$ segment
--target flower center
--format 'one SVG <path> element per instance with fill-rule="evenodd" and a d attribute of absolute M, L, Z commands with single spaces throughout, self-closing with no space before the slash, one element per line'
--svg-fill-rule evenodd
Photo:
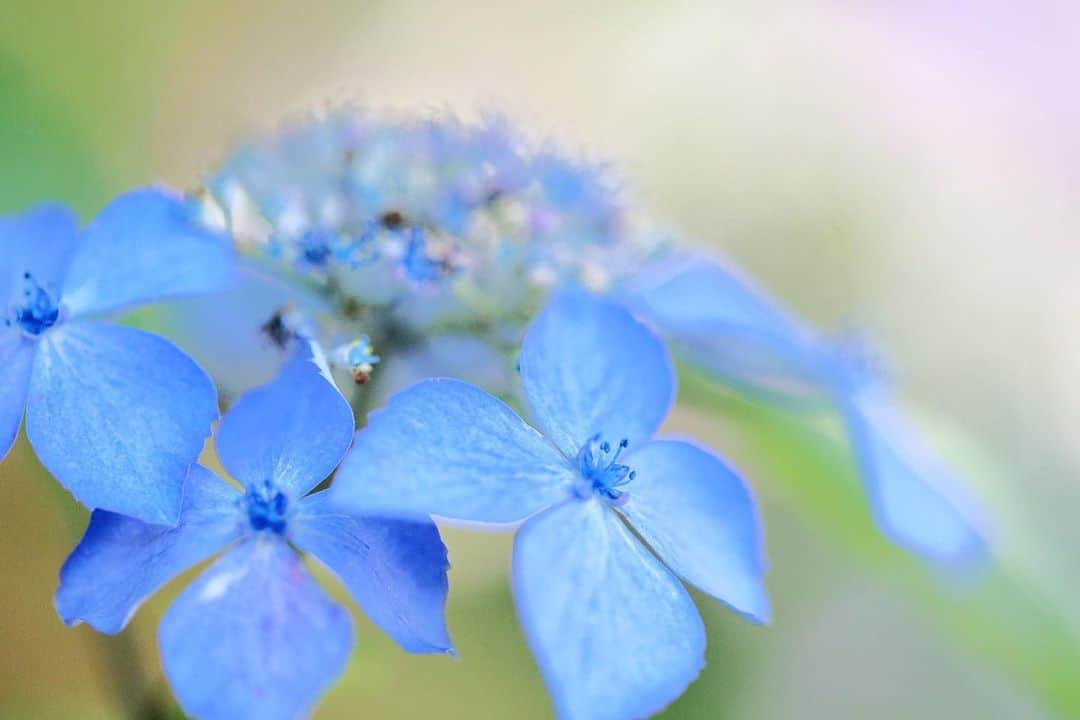
<path fill-rule="evenodd" d="M 14 324 L 20 328 L 24 334 L 31 336 L 39 336 L 58 322 L 60 314 L 59 299 L 43 287 L 36 281 L 31 273 L 28 271 L 23 274 L 24 285 L 22 294 L 11 309 L 7 321 L 8 325 Z"/>
<path fill-rule="evenodd" d="M 288 500 L 286 496 L 279 491 L 272 490 L 268 484 L 263 489 L 250 489 L 245 495 L 249 521 L 253 529 L 257 531 L 268 530 L 281 535 L 287 526 Z"/>
<path fill-rule="evenodd" d="M 618 462 L 621 453 L 628 447 L 629 441 L 624 437 L 613 450 L 610 443 L 597 434 L 590 438 L 578 452 L 576 460 L 583 481 L 578 489 L 579 497 L 585 498 L 597 493 L 617 507 L 628 501 L 629 496 L 624 487 L 636 478 L 636 473 L 627 466 Z"/>

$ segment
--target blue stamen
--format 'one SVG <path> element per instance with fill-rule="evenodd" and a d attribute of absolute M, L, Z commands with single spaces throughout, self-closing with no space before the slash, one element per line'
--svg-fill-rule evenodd
<path fill-rule="evenodd" d="M 60 309 L 58 299 L 36 281 L 31 273 L 27 271 L 23 274 L 24 282 L 24 288 L 22 300 L 12 308 L 11 315 L 7 321 L 10 326 L 14 322 L 26 335 L 35 336 L 40 335 L 57 323 L 60 316 Z"/>
<path fill-rule="evenodd" d="M 300 259 L 303 264 L 310 267 L 321 267 L 327 264 L 332 254 L 331 245 L 332 234 L 326 231 L 313 230 L 306 233 L 300 241 Z"/>
<path fill-rule="evenodd" d="M 620 456 L 630 443 L 627 439 L 623 438 L 613 452 L 610 442 L 603 441 L 598 433 L 587 441 L 578 452 L 576 460 L 583 481 L 578 493 L 583 499 L 594 494 L 599 495 L 618 508 L 629 499 L 629 493 L 620 489 L 636 478 L 636 473 L 627 466 L 618 462 Z"/>

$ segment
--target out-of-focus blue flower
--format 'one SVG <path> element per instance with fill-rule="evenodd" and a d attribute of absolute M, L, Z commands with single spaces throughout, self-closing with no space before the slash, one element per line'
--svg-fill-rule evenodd
<path fill-rule="evenodd" d="M 84 504 L 159 523 L 176 523 L 180 510 L 183 481 L 202 448 L 218 409 L 213 383 L 191 359 L 164 338 L 135 329 L 101 322 L 95 318 L 159 299 L 206 292 L 226 286 L 232 276 L 232 246 L 226 239 L 192 222 L 185 203 L 159 190 L 137 190 L 116 198 L 80 235 L 74 215 L 59 206 L 43 206 L 0 221 L 0 364 L 0 458 L 11 449 L 25 410 L 27 435 L 43 465 Z"/>
<path fill-rule="evenodd" d="M 357 111 L 340 111 L 242 147 L 207 181 L 201 210 L 232 233 L 245 256 L 281 275 L 290 284 L 323 297 L 329 307 L 316 316 L 313 331 L 327 346 L 365 333 L 384 356 L 379 375 L 392 374 L 400 356 L 423 348 L 431 335 L 473 335 L 478 344 L 507 353 L 517 346 L 523 327 L 553 290 L 569 283 L 604 292 L 627 278 L 665 244 L 629 211 L 610 168 L 557 153 L 550 144 L 533 145 L 499 118 L 467 123 L 448 118 L 424 119 L 373 116 Z M 368 374 L 362 370 L 353 376 L 364 381 Z"/>
<path fill-rule="evenodd" d="M 988 552 L 985 523 L 976 504 L 950 470 L 920 439 L 918 434 L 901 413 L 886 383 L 876 375 L 865 376 L 860 370 L 853 374 L 842 366 L 833 369 L 831 381 L 835 399 L 845 418 L 850 439 L 878 525 L 894 542 L 942 566 L 961 571 L 979 567 L 986 559 Z"/>
<path fill-rule="evenodd" d="M 514 544 L 513 583 L 518 612 L 561 718 L 596 720 L 640 717 L 656 712 L 680 695 L 702 668 L 705 637 L 700 617 L 678 576 L 754 620 L 764 623 L 769 615 L 759 523 L 751 493 L 737 474 L 716 455 L 689 442 L 652 438 L 674 402 L 674 372 L 662 342 L 618 304 L 574 290 L 558 292 L 528 330 L 519 360 L 523 388 L 539 431 L 488 392 L 456 380 L 430 379 L 398 394 L 359 432 L 330 492 L 333 503 L 410 519 L 435 515 L 468 522 L 500 524 L 524 522 Z"/>
<path fill-rule="evenodd" d="M 633 234 L 615 183 L 606 168 L 568 159 L 549 149 L 534 149 L 499 119 L 469 125 L 451 120 L 380 120 L 360 113 L 342 112 L 241 149 L 206 183 L 236 236 L 253 252 L 281 260 L 303 274 L 364 303 L 398 307 L 398 321 L 421 330 L 449 315 L 472 319 L 479 314 L 530 317 L 551 288 L 564 283 L 578 283 L 603 290 L 651 254 L 653 243 Z M 442 313 L 417 312 L 416 304 L 440 308 Z"/>
<path fill-rule="evenodd" d="M 838 406 L 847 425 L 848 433 L 878 525 L 894 542 L 937 563 L 955 568 L 978 565 L 987 555 L 984 526 L 973 503 L 943 464 L 918 442 L 916 434 L 904 420 L 877 369 L 849 342 L 832 342 L 810 331 L 752 284 L 725 266 L 702 257 L 675 257 L 645 269 L 624 291 L 625 302 L 660 331 L 685 358 L 721 379 L 775 396 L 824 399 Z"/>
<path fill-rule="evenodd" d="M 330 356 L 330 361 L 334 366 L 347 369 L 357 384 L 364 384 L 369 380 L 375 365 L 380 362 L 380 357 L 375 354 L 370 338 L 366 335 L 361 335 L 360 337 L 335 349 Z"/>
<path fill-rule="evenodd" d="M 245 490 L 240 493 L 209 470 L 197 465 L 189 476 L 179 526 L 170 528 L 96 510 L 84 537 L 62 569 L 55 607 L 68 625 L 86 622 L 106 634 L 120 632 L 142 601 L 177 574 L 227 547 L 227 551 L 175 601 L 161 622 L 159 639 L 164 671 L 185 711 L 200 718 L 295 718 L 304 716 L 344 668 L 353 644 L 351 621 L 346 611 L 321 591 L 289 544 L 316 557 L 332 571 L 375 622 L 407 651 L 419 653 L 453 653 L 444 620 L 448 566 L 445 548 L 431 519 L 378 519 L 329 507 L 324 492 L 307 494 L 333 471 L 351 442 L 354 426 L 351 408 L 332 383 L 317 347 L 298 340 L 296 353 L 273 382 L 243 395 L 223 419 L 216 441 L 222 464 Z"/>

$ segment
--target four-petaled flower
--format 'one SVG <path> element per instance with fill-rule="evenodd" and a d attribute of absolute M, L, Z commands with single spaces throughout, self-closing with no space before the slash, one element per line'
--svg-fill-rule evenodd
<path fill-rule="evenodd" d="M 495 397 L 466 383 L 445 379 L 426 380 L 394 396 L 385 409 L 373 413 L 339 470 L 330 494 L 336 505 L 406 518 L 425 518 L 429 514 L 464 521 L 499 524 L 524 522 L 515 539 L 512 575 L 518 613 L 561 718 L 597 720 L 639 717 L 658 711 L 681 694 L 702 668 L 705 636 L 701 618 L 677 575 L 753 620 L 764 623 L 769 616 L 759 524 L 752 495 L 737 474 L 714 454 L 685 441 L 651 439 L 672 406 L 675 388 L 673 367 L 661 341 L 619 305 L 572 289 L 557 293 L 527 332 L 519 361 L 524 393 L 542 434 Z"/>
<path fill-rule="evenodd" d="M 190 222 L 183 201 L 156 190 L 141 190 L 118 197 L 80 234 L 73 214 L 58 206 L 43 206 L 0 221 L 0 455 L 1 460 L 13 444 L 25 410 L 27 436 L 45 467 L 86 506 L 119 512 L 151 522 L 176 523 L 180 511 L 183 481 L 200 451 L 218 413 L 215 388 L 205 373 L 184 353 L 164 338 L 133 328 L 94 321 L 95 317 L 165 298 L 211 291 L 225 286 L 231 280 L 233 255 L 229 241 Z"/>
<path fill-rule="evenodd" d="M 111 513 L 96 510 L 82 541 L 63 567 L 55 606 L 67 624 L 86 622 L 102 632 L 119 633 L 142 601 L 175 575 L 228 546 L 227 552 L 176 600 L 161 622 L 159 640 L 164 670 L 184 710 L 201 718 L 293 718 L 303 716 L 344 668 L 353 643 L 349 614 L 319 589 L 290 545 L 317 557 L 338 577 L 373 621 L 410 653 L 453 653 L 444 620 L 448 566 L 445 548 L 431 519 L 378 519 L 330 507 L 325 492 L 308 493 L 334 470 L 350 443 L 355 427 L 351 408 L 332 383 L 318 348 L 298 340 L 299 348 L 276 380 L 241 397 L 223 419 L 215 439 L 221 463 L 244 488 L 242 494 L 204 467 L 196 465 L 189 476 L 179 525 L 174 528 L 152 525 Z"/>

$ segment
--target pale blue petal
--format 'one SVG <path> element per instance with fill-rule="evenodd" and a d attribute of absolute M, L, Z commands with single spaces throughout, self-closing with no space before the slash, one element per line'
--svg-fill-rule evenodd
<path fill-rule="evenodd" d="M 897 544 L 940 564 L 951 566 L 977 565 L 985 559 L 987 551 L 984 529 L 973 503 L 947 468 L 921 444 L 880 387 L 869 385 L 843 400 L 852 440 L 879 526 Z"/>
<path fill-rule="evenodd" d="M 184 712 L 205 720 L 290 720 L 306 716 L 345 667 L 353 645 L 352 622 L 346 610 L 329 599 L 311 577 L 298 557 L 279 536 L 262 535 L 244 541 L 225 554 L 176 600 L 163 619 L 159 629 L 159 642 L 164 672 Z"/>
<path fill-rule="evenodd" d="M 717 456 L 687 442 L 660 440 L 648 443 L 630 454 L 624 461 L 637 475 L 625 488 L 628 499 L 619 509 L 639 534 L 671 569 L 687 581 L 757 622 L 767 622 L 770 614 L 768 595 L 763 583 L 765 568 L 762 534 L 756 506 L 749 489 L 736 472 Z"/>
<path fill-rule="evenodd" d="M 508 360 L 493 347 L 479 339 L 470 336 L 449 334 L 434 337 L 418 346 L 387 357 L 375 370 L 372 402 L 375 407 L 385 404 L 387 398 L 422 380 L 438 377 L 455 378 L 483 388 L 496 395 L 507 395 L 513 386 Z"/>
<path fill-rule="evenodd" d="M 433 378 L 392 397 L 387 408 L 370 414 L 368 426 L 357 434 L 353 446 L 337 474 L 330 493 L 335 502 L 360 513 L 422 519 L 435 515 L 454 519 L 490 523 L 509 523 L 518 521 L 571 495 L 575 472 L 561 453 L 503 402 L 480 389 L 455 380 Z"/>
<path fill-rule="evenodd" d="M 522 626 L 551 693 L 559 717 L 565 720 L 619 720 L 651 716 L 676 699 L 696 677 L 704 665 L 705 631 L 698 612 L 682 584 L 629 531 L 610 508 L 596 500 L 572 501 L 529 520 L 516 536 L 513 558 L 514 596 Z"/>
<path fill-rule="evenodd" d="M 165 339 L 137 329 L 99 323 L 72 323 L 58 326 L 41 338 L 34 362 L 27 405 L 26 433 L 44 466 L 87 507 L 112 511 L 153 523 L 175 525 L 179 517 L 183 482 L 201 451 L 218 412 L 214 384 L 190 358 Z"/>
<path fill-rule="evenodd" d="M 15 441 L 23 417 L 30 380 L 35 345 L 16 331 L 7 329 L 0 325 L 0 366 L 2 374 L 0 381 L 0 462 L 7 455 Z"/>
<path fill-rule="evenodd" d="M 260 487 L 267 482 L 294 498 L 299 498 L 327 477 L 337 465 L 349 447 L 355 427 L 351 408 L 329 376 L 317 346 L 298 341 L 293 357 L 273 382 L 243 394 L 225 416 L 217 433 L 216 444 L 221 462 L 234 479 L 249 488 Z"/>
<path fill-rule="evenodd" d="M 674 399 L 675 381 L 672 363 L 661 341 L 618 304 L 575 290 L 557 292 L 529 329 L 521 349 L 520 370 L 525 393 L 539 426 L 571 457 L 593 436 L 598 433 L 613 444 L 627 438 L 632 448 L 651 437 L 667 415 Z"/>
<path fill-rule="evenodd" d="M 635 312 L 655 326 L 688 360 L 720 379 L 787 396 L 821 395 L 820 370 L 824 348 L 814 334 L 737 271 L 707 258 L 677 255 L 645 269 L 624 295 L 626 302 Z"/>
<path fill-rule="evenodd" d="M 449 568 L 446 549 L 432 521 L 413 521 L 375 518 L 341 512 L 328 503 L 328 493 L 320 492 L 305 498 L 290 521 L 290 538 L 297 547 L 321 560 L 342 581 L 370 619 L 410 653 L 453 653 L 452 644 L 446 627 L 445 608 L 448 590 L 447 572 Z"/>
<path fill-rule="evenodd" d="M 630 300 L 660 326 L 674 333 L 694 333 L 726 327 L 757 328 L 764 333 L 780 336 L 795 337 L 805 332 L 800 324 L 761 290 L 736 270 L 708 258 L 693 256 L 674 256 L 648 267 L 636 278 L 628 295 Z"/>
<path fill-rule="evenodd" d="M 233 279 L 233 250 L 229 239 L 195 223 L 182 199 L 157 189 L 142 189 L 128 192 L 112 201 L 84 231 L 64 284 L 63 301 L 73 316 L 129 307 L 164 298 L 210 292 L 226 287 Z"/>
<path fill-rule="evenodd" d="M 176 575 L 212 555 L 241 535 L 245 518 L 239 513 L 239 492 L 205 468 L 195 465 L 187 479 L 179 525 L 175 527 L 147 524 L 135 519 L 101 510 L 94 511 L 85 535 L 62 567 L 55 603 L 60 618 L 70 627 L 85 621 L 100 632 L 115 634 L 124 628 L 141 603 Z"/>
<path fill-rule="evenodd" d="M 323 298 L 253 267 L 240 265 L 237 270 L 236 285 L 220 292 L 175 300 L 162 307 L 157 329 L 185 349 L 214 379 L 219 388 L 233 397 L 244 391 L 271 381 L 289 358 L 262 329 L 274 313 L 284 308 L 294 309 L 301 315 L 312 317 L 332 310 Z"/>
<path fill-rule="evenodd" d="M 30 272 L 42 287 L 58 295 L 78 237 L 78 219 L 70 209 L 58 204 L 44 204 L 17 215 L 0 218 L 0 322 L 7 311 L 9 304 L 21 290 L 24 273 Z"/>

